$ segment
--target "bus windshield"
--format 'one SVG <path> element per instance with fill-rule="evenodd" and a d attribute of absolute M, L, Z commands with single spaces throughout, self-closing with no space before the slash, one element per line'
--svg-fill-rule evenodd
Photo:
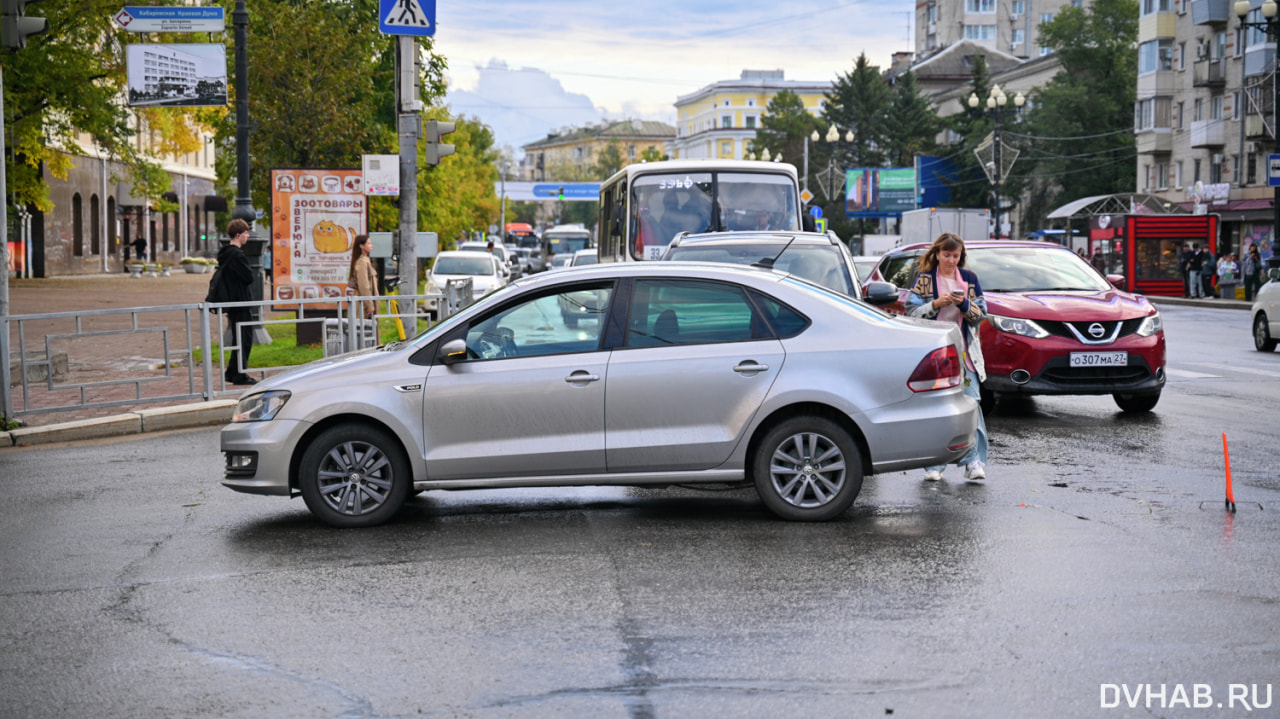
<path fill-rule="evenodd" d="M 591 248 L 590 232 L 583 230 L 557 230 L 551 229 L 543 232 L 544 256 L 563 254 L 571 254 L 579 250 Z"/>
<path fill-rule="evenodd" d="M 743 172 L 686 172 L 666 174 L 649 174 L 636 177 L 633 183 L 629 217 L 632 259 L 641 260 L 658 259 L 674 236 L 682 232 L 696 233 L 732 230 L 799 230 L 800 224 L 795 197 L 795 180 L 787 175 Z"/>

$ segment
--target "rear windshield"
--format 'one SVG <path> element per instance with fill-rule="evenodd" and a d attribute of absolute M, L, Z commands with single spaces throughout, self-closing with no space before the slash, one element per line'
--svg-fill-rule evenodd
<path fill-rule="evenodd" d="M 485 257 L 475 257 L 445 256 L 437 259 L 434 265 L 433 272 L 437 274 L 454 275 L 490 275 L 493 271 L 492 259 Z"/>
<path fill-rule="evenodd" d="M 796 275 L 840 293 L 856 297 L 853 282 L 837 249 L 832 246 L 787 246 L 786 242 L 769 242 L 745 243 L 737 245 L 718 244 L 714 246 L 678 246 L 669 248 L 663 259 L 670 260 L 710 262 L 749 265 L 766 258 L 775 258 L 774 269 Z"/>

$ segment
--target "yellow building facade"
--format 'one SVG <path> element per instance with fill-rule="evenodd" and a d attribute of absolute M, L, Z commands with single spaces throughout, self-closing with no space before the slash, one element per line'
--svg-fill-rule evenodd
<path fill-rule="evenodd" d="M 738 80 L 720 81 L 678 98 L 675 104 L 677 115 L 676 136 L 669 145 L 671 159 L 746 159 L 770 100 L 782 90 L 789 90 L 799 96 L 806 109 L 814 115 L 820 115 L 826 102 L 825 94 L 831 87 L 830 81 L 807 81 L 785 80 L 784 70 L 744 70 Z"/>

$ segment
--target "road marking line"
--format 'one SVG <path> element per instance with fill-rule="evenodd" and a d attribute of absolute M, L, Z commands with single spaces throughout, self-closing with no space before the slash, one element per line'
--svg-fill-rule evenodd
<path fill-rule="evenodd" d="M 1280 372 L 1268 370 L 1253 369 L 1230 365 L 1212 365 L 1205 363 L 1189 363 L 1195 366 L 1210 367 L 1220 370 L 1225 369 L 1230 371 L 1256 375 L 1275 378 L 1280 378 Z"/>
<path fill-rule="evenodd" d="M 1196 372 L 1189 370 L 1175 369 L 1166 366 L 1166 374 L 1172 378 L 1186 379 L 1221 378 L 1222 375 L 1211 374 Z"/>

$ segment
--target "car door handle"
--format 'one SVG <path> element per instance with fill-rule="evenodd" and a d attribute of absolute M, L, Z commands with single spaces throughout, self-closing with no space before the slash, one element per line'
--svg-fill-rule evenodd
<path fill-rule="evenodd" d="M 585 371 L 576 371 L 564 379 L 568 383 L 581 383 L 598 381 L 601 378 L 597 375 L 591 374 Z"/>
<path fill-rule="evenodd" d="M 751 374 L 768 371 L 770 366 L 759 364 L 753 361 L 744 361 L 733 368 L 733 371 L 742 374 Z"/>

